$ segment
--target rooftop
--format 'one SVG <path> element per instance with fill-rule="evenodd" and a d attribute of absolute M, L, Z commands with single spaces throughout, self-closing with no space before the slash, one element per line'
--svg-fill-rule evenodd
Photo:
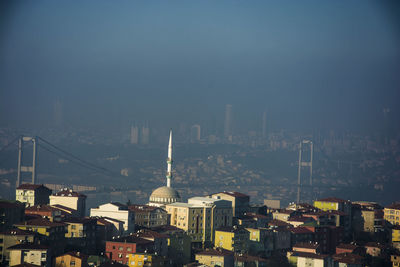
<path fill-rule="evenodd" d="M 143 238 L 142 238 L 135 234 L 131 234 L 133 235 L 126 236 L 122 236 L 118 238 L 112 239 L 114 240 L 106 241 L 109 242 L 128 243 L 143 244 L 150 244 L 154 242 Z"/>
<path fill-rule="evenodd" d="M 21 244 L 18 244 L 7 248 L 10 250 L 46 250 L 50 248 L 48 247 L 43 245 L 30 243 L 25 243 Z"/>
<path fill-rule="evenodd" d="M 31 220 L 25 221 L 14 225 L 19 226 L 33 226 L 50 227 L 65 226 L 65 224 L 63 223 L 58 223 L 52 222 L 44 218 L 39 217 L 41 218 L 36 218 Z"/>
<path fill-rule="evenodd" d="M 297 227 L 295 228 L 291 228 L 290 231 L 294 234 L 311 234 L 314 232 L 304 227 Z"/>
<path fill-rule="evenodd" d="M 297 252 L 293 252 L 292 256 L 299 257 L 307 258 L 320 259 L 324 259 L 330 256 L 328 255 L 318 254 L 303 252 L 299 252 L 295 251 Z"/>
<path fill-rule="evenodd" d="M 270 226 L 285 227 L 292 227 L 292 225 L 281 220 L 275 219 L 271 220 L 268 224 Z"/>
<path fill-rule="evenodd" d="M 233 191 L 224 191 L 216 194 L 224 194 L 235 197 L 242 198 L 249 198 L 249 196 L 245 194 L 239 192 Z"/>
<path fill-rule="evenodd" d="M 221 227 L 215 230 L 217 231 L 224 232 L 228 232 L 235 233 L 243 230 L 244 228 L 233 226 L 231 227 Z"/>
<path fill-rule="evenodd" d="M 150 212 L 160 208 L 152 206 L 146 205 L 130 205 L 129 204 L 128 209 L 135 212 Z"/>
<path fill-rule="evenodd" d="M 331 257 L 335 260 L 334 261 L 343 263 L 352 264 L 362 264 L 364 258 L 361 256 L 355 254 L 349 253 L 343 253 L 339 254 L 336 254 Z"/>
<path fill-rule="evenodd" d="M 34 235 L 34 233 L 29 231 L 22 230 L 18 228 L 13 228 L 2 232 L 0 232 L 0 235 L 17 235 L 15 236 L 22 235 Z"/>
<path fill-rule="evenodd" d="M 394 203 L 390 205 L 384 208 L 388 209 L 395 209 L 400 210 L 400 203 Z"/>
<path fill-rule="evenodd" d="M 346 249 L 353 250 L 357 248 L 358 246 L 354 244 L 346 244 L 343 243 L 339 244 L 336 248 L 342 249 Z"/>
<path fill-rule="evenodd" d="M 86 195 L 84 195 L 80 193 L 74 191 L 71 189 L 65 188 L 60 191 L 52 195 L 55 196 L 72 197 L 81 197 L 86 198 Z"/>
<path fill-rule="evenodd" d="M 309 243 L 303 242 L 305 243 L 297 243 L 292 247 L 295 248 L 302 248 L 313 249 L 317 249 L 319 246 L 319 244 L 315 243 L 307 242 Z"/>
<path fill-rule="evenodd" d="M 216 248 L 218 249 L 207 249 L 203 251 L 196 253 L 196 255 L 216 256 L 227 256 L 235 254 L 231 251 L 220 248 Z"/>
<path fill-rule="evenodd" d="M 327 197 L 329 198 L 325 198 L 317 200 L 318 201 L 325 202 L 329 202 L 344 203 L 349 201 L 341 199 L 340 198 L 332 197 L 331 197 Z"/>

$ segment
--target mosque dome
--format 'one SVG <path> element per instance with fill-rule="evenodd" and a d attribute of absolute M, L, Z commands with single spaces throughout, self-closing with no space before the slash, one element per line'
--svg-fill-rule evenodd
<path fill-rule="evenodd" d="M 178 202 L 181 200 L 179 193 L 174 189 L 171 187 L 163 186 L 158 188 L 153 191 L 150 197 L 150 203 L 167 204 Z"/>

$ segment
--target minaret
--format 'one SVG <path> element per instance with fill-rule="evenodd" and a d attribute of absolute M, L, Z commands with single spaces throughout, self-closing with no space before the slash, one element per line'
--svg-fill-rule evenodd
<path fill-rule="evenodd" d="M 167 187 L 171 187 L 172 169 L 172 130 L 171 128 L 170 133 L 168 149 L 167 167 L 167 172 L 166 176 L 167 180 Z"/>

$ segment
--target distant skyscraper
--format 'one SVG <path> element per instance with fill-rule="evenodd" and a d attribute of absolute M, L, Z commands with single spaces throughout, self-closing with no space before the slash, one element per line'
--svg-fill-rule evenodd
<path fill-rule="evenodd" d="M 190 136 L 191 142 L 196 142 L 200 141 L 201 135 L 201 129 L 200 125 L 194 124 L 191 128 Z"/>
<path fill-rule="evenodd" d="M 57 99 L 54 104 L 53 107 L 53 117 L 55 126 L 61 126 L 62 122 L 62 104 L 60 100 L 58 99 Z"/>
<path fill-rule="evenodd" d="M 149 144 L 150 134 L 148 125 L 146 122 L 146 125 L 142 127 L 141 138 L 141 142 L 144 146 L 145 145 Z"/>
<path fill-rule="evenodd" d="M 265 138 L 267 137 L 267 113 L 268 112 L 264 111 L 262 117 L 262 137 Z"/>
<path fill-rule="evenodd" d="M 230 140 L 232 139 L 232 106 L 231 104 L 227 104 L 225 108 L 225 113 L 224 130 L 224 137 Z"/>
<path fill-rule="evenodd" d="M 138 144 L 139 138 L 139 133 L 138 128 L 135 124 L 135 126 L 131 126 L 130 139 L 130 143 L 133 144 Z"/>

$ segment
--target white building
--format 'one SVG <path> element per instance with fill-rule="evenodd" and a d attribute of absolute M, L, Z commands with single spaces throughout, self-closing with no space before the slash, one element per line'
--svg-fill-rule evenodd
<path fill-rule="evenodd" d="M 106 217 L 118 220 L 123 222 L 124 223 L 123 227 L 125 232 L 131 233 L 135 231 L 135 219 L 134 212 L 130 211 L 127 206 L 117 202 L 111 202 L 113 203 L 108 203 L 101 205 L 97 208 L 91 208 L 90 211 L 90 216 L 92 217 L 96 216 L 101 217 Z"/>
<path fill-rule="evenodd" d="M 85 215 L 86 203 L 86 196 L 77 192 L 73 191 L 70 189 L 65 188 L 59 192 L 50 196 L 50 205 L 59 205 L 78 211 L 76 212 L 78 217 L 84 217 Z"/>

